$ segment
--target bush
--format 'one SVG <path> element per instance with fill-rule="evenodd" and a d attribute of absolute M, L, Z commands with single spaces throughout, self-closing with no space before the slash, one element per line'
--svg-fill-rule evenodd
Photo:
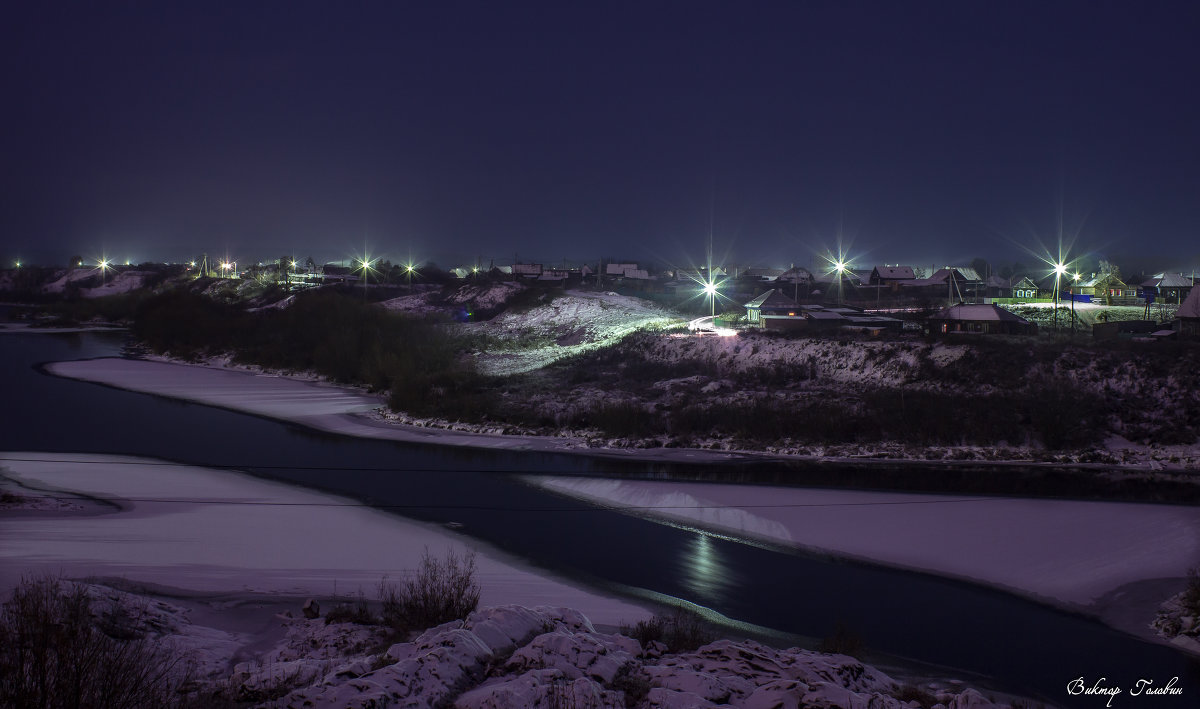
<path fill-rule="evenodd" d="M 819 644 L 817 650 L 822 653 L 837 654 L 859 657 L 865 650 L 865 643 L 859 635 L 839 622 L 833 634 L 823 639 Z"/>
<path fill-rule="evenodd" d="M 1196 616 L 1200 616 L 1200 567 L 1189 569 L 1188 576 L 1188 584 L 1180 600 L 1180 605 L 1185 614 Z"/>
<path fill-rule="evenodd" d="M 374 625 L 378 623 L 378 618 L 372 613 L 364 596 L 360 591 L 354 601 L 342 601 L 333 606 L 325 615 L 325 624 L 342 623 L 355 623 L 361 625 Z"/>
<path fill-rule="evenodd" d="M 644 646 L 653 640 L 665 645 L 669 653 L 689 652 L 713 641 L 715 637 L 697 614 L 677 607 L 669 614 L 657 614 L 649 620 L 639 621 L 631 628 L 623 626 L 620 632 L 636 639 Z"/>
<path fill-rule="evenodd" d="M 481 589 L 475 578 L 476 564 L 474 552 L 469 552 L 460 557 L 451 548 L 443 561 L 435 559 L 426 548 L 419 568 L 396 584 L 385 579 L 381 581 L 379 591 L 384 622 L 399 631 L 429 628 L 449 621 L 463 618 L 477 608 Z"/>
<path fill-rule="evenodd" d="M 138 630 L 136 619 L 116 610 L 101 614 L 105 623 L 98 623 L 91 599 L 84 587 L 50 577 L 37 579 L 23 579 L 0 611 L 0 707 L 80 707 L 109 708 L 167 707 L 183 705 L 181 689 L 188 677 L 182 657 Z"/>

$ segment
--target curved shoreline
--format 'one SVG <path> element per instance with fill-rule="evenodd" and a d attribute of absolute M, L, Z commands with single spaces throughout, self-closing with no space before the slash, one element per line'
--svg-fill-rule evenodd
<path fill-rule="evenodd" d="M 1146 476 L 1195 473 L 1188 467 L 1168 468 L 1152 457 L 1133 464 L 1121 464 L 1023 459 L 994 460 L 905 457 L 887 457 L 889 453 L 871 449 L 860 455 L 809 455 L 772 451 L 701 448 L 595 446 L 592 440 L 578 436 L 546 436 L 473 430 L 481 426 L 469 424 L 420 425 L 400 420 L 390 420 L 377 413 L 385 404 L 382 396 L 321 380 L 253 370 L 165 360 L 104 357 L 92 359 L 44 363 L 42 370 L 57 376 L 219 407 L 305 426 L 319 431 L 359 437 L 495 450 L 507 450 L 580 455 L 601 459 L 655 463 L 781 463 L 817 467 L 889 467 L 919 465 L 926 468 L 951 470 L 976 469 L 1069 471 Z M 308 388 L 309 400 L 325 407 L 321 412 L 297 414 L 293 408 L 253 399 L 253 393 L 269 391 L 259 386 L 251 394 L 210 390 L 206 384 L 198 382 L 190 386 L 164 382 L 161 377 L 167 373 L 179 378 L 183 372 L 205 372 L 236 379 L 210 380 L 219 387 L 265 379 L 283 382 L 292 387 Z M 301 406 L 306 398 L 293 392 L 288 396 Z"/>
<path fill-rule="evenodd" d="M 620 451 L 577 447 L 578 440 L 481 434 L 389 424 L 363 415 L 378 408 L 381 398 L 332 385 L 265 374 L 203 366 L 113 358 L 51 363 L 43 366 L 50 374 L 176 399 L 181 399 L 282 421 L 329 433 L 358 437 L 492 449 L 553 453 L 575 453 L 611 459 L 664 463 L 725 463 L 774 461 L 779 457 L 740 455 L 702 450 L 658 449 L 656 456 L 646 450 Z M 810 550 L 840 558 L 860 559 L 869 563 L 965 581 L 1011 593 L 1057 608 L 1099 617 L 1105 624 L 1145 639 L 1163 641 L 1145 632 L 1137 632 L 1128 619 L 1102 608 L 1066 602 L 1036 591 L 956 573 L 952 570 L 910 565 L 814 545 L 804 545 Z M 840 463 L 857 465 L 866 461 L 848 460 Z M 1106 598 L 1120 591 L 1118 587 L 1107 591 Z M 1013 469 L 1019 464 L 995 463 Z M 1132 583 L 1146 583 L 1150 579 L 1136 579 Z M 900 461 L 874 461 L 896 465 Z M 921 466 L 928 461 L 910 461 Z M 1172 584 L 1176 579 L 1158 579 Z"/>
<path fill-rule="evenodd" d="M 11 587 L 24 575 L 55 572 L 73 577 L 122 577 L 128 581 L 180 589 L 195 594 L 265 594 L 282 597 L 337 597 L 339 584 L 344 593 L 373 588 L 387 575 L 418 567 L 423 549 L 467 548 L 478 555 L 477 577 L 484 588 L 484 605 L 540 602 L 560 597 L 595 615 L 599 623 L 614 625 L 650 615 L 636 604 L 531 566 L 485 542 L 437 525 L 390 514 L 346 497 L 226 469 L 217 469 L 128 455 L 19 452 L 0 452 L 5 477 L 27 485 L 113 504 L 121 509 L 103 514 L 67 512 L 0 516 L 0 536 L 8 541 L 0 545 L 0 587 Z"/>

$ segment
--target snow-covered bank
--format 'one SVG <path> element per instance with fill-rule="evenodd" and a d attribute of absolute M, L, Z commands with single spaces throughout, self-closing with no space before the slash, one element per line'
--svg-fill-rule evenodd
<path fill-rule="evenodd" d="M 75 327 L 36 327 L 29 323 L 10 323 L 0 322 L 0 334 L 64 334 L 94 332 L 122 332 L 128 329 L 122 326 L 115 326 L 107 324 L 83 325 Z"/>
<path fill-rule="evenodd" d="M 908 709 L 911 691 L 876 669 L 846 655 L 825 655 L 795 648 L 780 651 L 751 641 L 720 640 L 693 650 L 669 655 L 657 640 L 645 643 L 622 635 L 597 632 L 587 617 L 567 608 L 528 608 L 511 606 L 477 611 L 465 619 L 430 629 L 411 642 L 394 644 L 381 657 L 347 657 L 330 665 L 323 674 L 290 684 L 294 689 L 280 700 L 279 706 L 310 707 L 452 706 L 461 709 L 523 709 L 527 707 L 581 707 L 621 709 L 628 707 L 696 709 L 720 706 L 749 707 L 871 707 L 875 709 Z M 985 709 L 995 705 L 975 689 L 919 687 L 929 702 L 948 709 Z"/>
<path fill-rule="evenodd" d="M 329 384 L 312 377 L 265 373 L 249 367 L 229 365 L 226 358 L 203 364 L 189 364 L 160 360 L 130 360 L 115 357 L 50 363 L 44 368 L 54 375 L 201 403 L 296 423 L 327 432 L 367 438 L 479 448 L 582 454 L 632 460 L 672 462 L 715 462 L 754 459 L 772 459 L 865 465 L 916 462 L 926 466 L 961 465 L 1034 468 L 1067 465 L 1098 470 L 1161 471 L 1193 469 L 1200 464 L 1200 446 L 1143 446 L 1113 437 L 1106 446 L 1120 456 L 1121 463 L 1079 463 L 1078 456 L 1058 455 L 1036 459 L 1028 448 L 998 449 L 977 446 L 939 447 L 915 450 L 893 444 L 824 446 L 789 449 L 750 450 L 725 448 L 713 441 L 712 448 L 652 447 L 632 441 L 611 440 L 569 431 L 555 437 L 511 433 L 511 427 L 500 424 L 469 424 L 409 418 L 383 411 L 383 398 L 354 388 Z"/>
<path fill-rule="evenodd" d="M 590 447 L 586 440 L 570 437 L 545 437 L 501 434 L 499 430 L 489 433 L 405 424 L 387 420 L 376 412 L 383 404 L 381 397 L 348 388 L 308 380 L 220 367 L 116 358 L 98 359 L 49 363 L 45 369 L 55 375 L 216 406 L 291 422 L 329 432 L 368 438 L 482 448 L 555 452 L 607 453 L 617 457 L 681 461 L 737 459 L 742 455 L 728 452 L 674 449 L 599 451 Z"/>
<path fill-rule="evenodd" d="M 527 476 L 528 481 L 565 495 L 609 505 L 636 514 L 694 526 L 737 537 L 767 541 L 971 580 L 1078 608 L 1087 608 L 1120 588 L 1141 581 L 1162 579 L 1182 589 L 1188 569 L 1200 565 L 1200 508 L 1162 505 L 907 494 L 775 487 Z M 1153 608 L 1147 608 L 1143 626 L 1153 618 Z"/>
<path fill-rule="evenodd" d="M 603 597 L 533 571 L 467 537 L 433 526 L 405 520 L 354 502 L 232 472 L 192 467 L 142 458 L 6 452 L 0 456 L 4 474 L 31 488 L 63 490 L 117 502 L 123 511 L 104 515 L 0 516 L 0 588 L 12 588 L 22 576 L 34 573 L 61 574 L 70 577 L 122 577 L 133 581 L 198 591 L 311 595 L 352 594 L 360 589 L 371 597 L 382 577 L 417 568 L 426 548 L 439 557 L 448 547 L 476 549 L 483 604 L 567 604 L 585 611 L 601 623 L 614 624 L 646 617 L 646 610 L 623 601 Z"/>

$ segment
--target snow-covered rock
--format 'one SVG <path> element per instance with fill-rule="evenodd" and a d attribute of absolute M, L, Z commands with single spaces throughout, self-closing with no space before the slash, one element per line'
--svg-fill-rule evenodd
<path fill-rule="evenodd" d="M 507 709 L 567 706 L 603 709 L 624 707 L 689 708 L 721 706 L 750 707 L 810 707 L 878 709 L 908 709 L 908 705 L 894 696 L 900 688 L 891 678 L 851 657 L 796 649 L 780 650 L 751 641 L 721 640 L 687 653 L 653 657 L 633 638 L 597 632 L 582 614 L 566 609 L 508 606 L 477 611 L 464 619 L 429 629 L 412 642 L 395 644 L 373 662 L 343 663 L 270 705 L 284 707 L 406 707 L 453 706 L 463 709 Z M 949 709 L 983 709 L 994 705 L 973 689 L 944 697 Z M 272 667 L 270 677 L 294 683 L 313 666 L 295 662 Z"/>

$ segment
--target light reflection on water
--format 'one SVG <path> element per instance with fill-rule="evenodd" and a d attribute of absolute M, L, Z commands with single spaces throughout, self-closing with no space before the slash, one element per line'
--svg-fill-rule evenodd
<path fill-rule="evenodd" d="M 703 533 L 696 533 L 685 549 L 678 563 L 681 573 L 682 585 L 693 593 L 707 605 L 721 604 L 727 597 L 727 591 L 737 586 L 737 580 L 708 535 Z"/>

